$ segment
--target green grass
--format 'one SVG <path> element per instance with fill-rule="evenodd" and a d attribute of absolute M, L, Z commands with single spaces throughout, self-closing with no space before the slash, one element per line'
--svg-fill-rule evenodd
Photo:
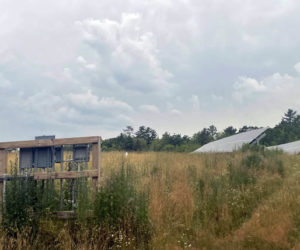
<path fill-rule="evenodd" d="M 83 177 L 75 181 L 75 210 L 78 217 L 69 221 L 60 221 L 54 215 L 54 211 L 59 209 L 58 185 L 50 181 L 42 183 L 31 180 L 15 180 L 8 183 L 6 209 L 3 216 L 0 246 L 10 249 L 20 248 L 25 249 L 142 249 L 181 249 L 185 248 L 202 249 L 287 249 L 300 247 L 300 156 L 294 155 L 289 156 L 277 151 L 266 151 L 262 148 L 245 147 L 241 150 L 230 154 L 208 154 L 192 155 L 181 153 L 132 153 L 125 159 L 123 153 L 103 153 L 102 166 L 103 179 L 99 191 L 94 194 L 90 182 Z M 71 209 L 71 181 L 64 181 L 64 209 Z"/>

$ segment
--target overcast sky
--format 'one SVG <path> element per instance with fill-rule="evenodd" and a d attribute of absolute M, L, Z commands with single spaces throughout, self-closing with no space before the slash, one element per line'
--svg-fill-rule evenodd
<path fill-rule="evenodd" d="M 127 125 L 137 126 L 145 125 L 156 129 L 160 134 L 166 131 L 190 135 L 213 123 L 220 130 L 229 125 L 240 127 L 244 125 L 273 126 L 279 122 L 284 112 L 290 107 L 300 112 L 300 0 L 153 0 L 61 0 L 57 1 L 49 0 L 0 0 L 0 141 L 24 139 L 30 139 L 36 135 L 53 134 L 59 137 L 100 135 L 104 138 L 115 136 Z"/>

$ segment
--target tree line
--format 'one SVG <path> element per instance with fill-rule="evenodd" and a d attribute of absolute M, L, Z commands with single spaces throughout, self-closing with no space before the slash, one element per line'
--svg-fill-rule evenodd
<path fill-rule="evenodd" d="M 231 126 L 229 126 L 222 131 L 218 132 L 216 126 L 212 125 L 195 133 L 191 136 L 165 132 L 160 138 L 154 129 L 146 126 L 140 126 L 136 132 L 132 126 L 127 126 L 117 137 L 104 140 L 102 146 L 103 151 L 163 151 L 186 152 L 190 152 L 210 142 L 239 133 L 245 132 L 252 129 L 257 129 L 257 126 L 248 126 L 246 125 L 238 129 Z M 273 128 L 268 129 L 266 132 L 266 136 L 261 140 L 261 145 L 270 146 L 300 140 L 300 115 L 298 115 L 296 111 L 289 109 L 283 116 L 280 122 Z"/>

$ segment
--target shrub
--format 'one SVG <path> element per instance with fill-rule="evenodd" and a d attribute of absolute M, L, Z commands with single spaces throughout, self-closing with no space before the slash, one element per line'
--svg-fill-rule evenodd
<path fill-rule="evenodd" d="M 75 195 L 76 207 L 75 209 L 78 219 L 82 221 L 86 219 L 88 215 L 88 212 L 91 208 L 89 193 L 89 190 L 88 181 L 86 177 L 82 177 L 75 180 Z"/>
<path fill-rule="evenodd" d="M 207 229 L 211 230 L 214 234 L 218 235 L 222 234 L 223 229 L 226 223 L 223 223 L 223 218 L 222 218 L 224 203 L 225 205 L 227 187 L 226 184 L 226 180 L 224 176 L 220 176 L 212 179 L 204 180 L 200 178 L 196 187 L 195 194 L 195 202 L 194 219 L 194 223 L 202 229 Z"/>
<path fill-rule="evenodd" d="M 11 180 L 6 183 L 5 201 L 3 205 L 3 217 L 2 224 L 4 229 L 10 234 L 14 236 L 23 231 L 26 226 L 31 232 L 33 238 L 38 229 L 39 218 L 56 210 L 58 206 L 58 196 L 56 190 L 55 192 L 54 180 L 38 181 L 34 180 L 33 177 L 21 178 L 17 176 L 17 161 L 12 167 L 11 165 Z"/>
<path fill-rule="evenodd" d="M 170 152 L 175 150 L 175 146 L 170 144 L 165 145 L 162 149 L 162 151 L 165 151 Z"/>
<path fill-rule="evenodd" d="M 246 166 L 247 168 L 260 169 L 262 165 L 262 160 L 261 156 L 257 153 L 253 153 L 245 157 L 242 162 L 242 165 Z"/>
<path fill-rule="evenodd" d="M 187 168 L 186 172 L 187 178 L 187 182 L 190 186 L 194 187 L 192 186 L 196 185 L 197 181 L 197 170 L 196 166 L 193 165 L 189 165 Z"/>
<path fill-rule="evenodd" d="M 26 179 L 14 178 L 6 184 L 5 202 L 3 206 L 3 219 L 2 223 L 5 229 L 10 233 L 14 234 L 22 231 L 23 227 L 31 225 L 32 220 L 31 215 L 33 214 L 29 211 L 33 208 L 35 201 L 35 196 L 33 191 L 31 190 L 34 184 L 32 179 Z"/>
<path fill-rule="evenodd" d="M 266 151 L 265 148 L 266 150 L 265 146 L 261 145 L 251 144 L 244 144 L 239 151 L 243 153 L 248 152 L 255 152 L 262 153 Z"/>
<path fill-rule="evenodd" d="M 99 225 L 106 228 L 111 232 L 115 233 L 118 231 L 124 232 L 127 236 L 131 234 L 140 241 L 147 244 L 150 241 L 151 231 L 148 209 L 148 195 L 144 192 L 137 192 L 133 185 L 133 173 L 129 166 L 125 167 L 124 164 L 121 169 L 117 172 L 112 173 L 111 178 L 106 183 L 106 185 L 102 186 L 96 196 L 94 207 L 94 214 Z"/>
<path fill-rule="evenodd" d="M 274 155 L 274 157 L 268 159 L 268 161 L 266 167 L 267 171 L 268 171 L 273 174 L 276 173 L 277 173 L 282 177 L 286 176 L 285 175 L 285 170 L 283 161 L 279 158 L 277 157 L 279 156 Z"/>
<path fill-rule="evenodd" d="M 252 184 L 256 182 L 256 177 L 251 174 L 249 168 L 245 167 L 245 165 L 234 166 L 231 162 L 230 164 L 229 162 L 227 170 L 228 168 L 229 183 L 232 187 L 236 187 L 244 185 Z"/>

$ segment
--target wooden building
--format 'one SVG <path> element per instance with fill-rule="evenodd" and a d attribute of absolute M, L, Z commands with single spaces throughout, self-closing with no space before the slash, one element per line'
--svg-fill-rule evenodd
<path fill-rule="evenodd" d="M 74 180 L 81 177 L 92 178 L 94 188 L 99 187 L 100 182 L 101 168 L 100 164 L 101 156 L 101 137 L 96 136 L 88 137 L 66 138 L 56 139 L 55 136 L 39 136 L 34 139 L 36 140 L 7 142 L 0 142 L 0 197 L 3 204 L 5 201 L 5 188 L 6 182 L 15 177 L 8 172 L 8 153 L 13 150 L 18 153 L 18 165 L 17 178 L 25 178 L 30 177 L 36 180 L 53 180 L 60 179 L 60 194 L 62 191 L 62 184 L 64 179 L 70 179 Z M 91 169 L 86 168 L 70 169 L 67 170 L 63 168 L 65 162 L 86 163 L 90 161 L 90 154 L 92 159 L 91 165 L 92 165 Z M 67 160 L 64 156 L 65 150 L 72 151 L 72 158 Z M 60 164 L 60 168 L 56 168 L 57 164 Z"/>

